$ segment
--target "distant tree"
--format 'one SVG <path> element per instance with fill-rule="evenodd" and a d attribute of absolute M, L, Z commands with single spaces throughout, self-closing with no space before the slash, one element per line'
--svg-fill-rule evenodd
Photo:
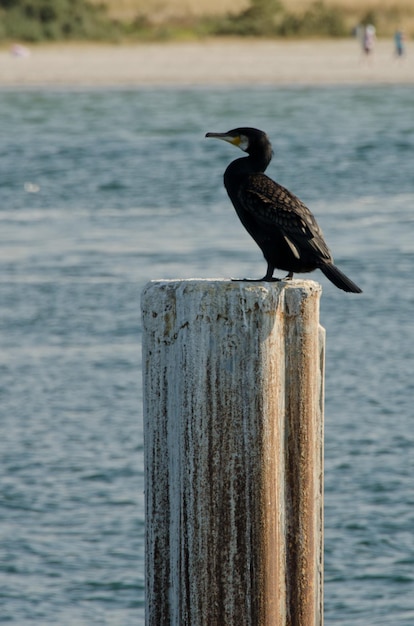
<path fill-rule="evenodd" d="M 217 34 L 233 34 L 245 36 L 252 36 L 273 35 L 276 31 L 276 16 L 282 9 L 282 5 L 280 0 L 250 0 L 249 7 L 237 15 L 228 16 L 218 21 L 215 30 Z"/>
<path fill-rule="evenodd" d="M 2 38 L 17 38 L 28 41 L 54 40 L 65 39 L 102 39 L 109 38 L 114 34 L 116 27 L 108 18 L 103 6 L 92 5 L 86 0 L 0 0 L 0 9 L 2 13 L 1 28 L 0 34 Z"/>

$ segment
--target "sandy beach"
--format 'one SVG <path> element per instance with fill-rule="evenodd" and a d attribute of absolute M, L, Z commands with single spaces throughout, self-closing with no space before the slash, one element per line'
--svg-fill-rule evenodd
<path fill-rule="evenodd" d="M 27 53 L 20 55 L 11 49 L 0 49 L 0 87 L 70 86 L 87 87 L 179 85 L 222 85 L 279 84 L 283 85 L 386 84 L 414 84 L 414 58 L 409 49 L 405 59 L 395 59 L 393 52 L 393 42 L 389 40 L 378 41 L 372 57 L 364 58 L 355 39 L 344 40 L 284 42 L 256 40 L 214 40 L 199 42 L 123 45 L 65 44 L 27 47 L 22 50 Z"/>

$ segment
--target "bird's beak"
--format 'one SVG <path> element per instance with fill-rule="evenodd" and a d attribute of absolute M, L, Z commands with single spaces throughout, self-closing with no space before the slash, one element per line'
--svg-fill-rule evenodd
<path fill-rule="evenodd" d="M 227 133 L 221 133 L 209 132 L 204 136 L 207 138 L 211 138 L 209 137 L 221 139 L 230 143 L 236 146 L 240 146 L 241 141 L 241 137 L 240 136 L 236 136 L 230 135 Z"/>

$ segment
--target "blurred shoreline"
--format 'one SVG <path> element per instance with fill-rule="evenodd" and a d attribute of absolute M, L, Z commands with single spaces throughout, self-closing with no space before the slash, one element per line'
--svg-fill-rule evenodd
<path fill-rule="evenodd" d="M 393 40 L 378 40 L 371 56 L 364 56 L 357 39 L 296 41 L 213 39 L 199 42 L 178 42 L 117 45 L 87 43 L 13 46 L 0 49 L 0 87 L 18 88 L 27 87 L 105 87 L 242 85 L 327 85 L 414 84 L 414 63 L 409 44 L 405 58 L 395 58 Z"/>

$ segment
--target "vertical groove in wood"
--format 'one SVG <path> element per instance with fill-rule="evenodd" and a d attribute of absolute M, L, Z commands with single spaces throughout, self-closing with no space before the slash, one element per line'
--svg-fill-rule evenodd
<path fill-rule="evenodd" d="M 182 281 L 154 281 L 145 288 L 142 299 L 144 335 L 143 339 L 146 490 L 146 621 L 148 626 L 223 626 L 269 626 L 279 625 L 321 626 L 322 587 L 323 421 L 323 333 L 319 331 L 319 310 L 320 286 L 310 281 L 264 284 L 206 280 Z"/>

